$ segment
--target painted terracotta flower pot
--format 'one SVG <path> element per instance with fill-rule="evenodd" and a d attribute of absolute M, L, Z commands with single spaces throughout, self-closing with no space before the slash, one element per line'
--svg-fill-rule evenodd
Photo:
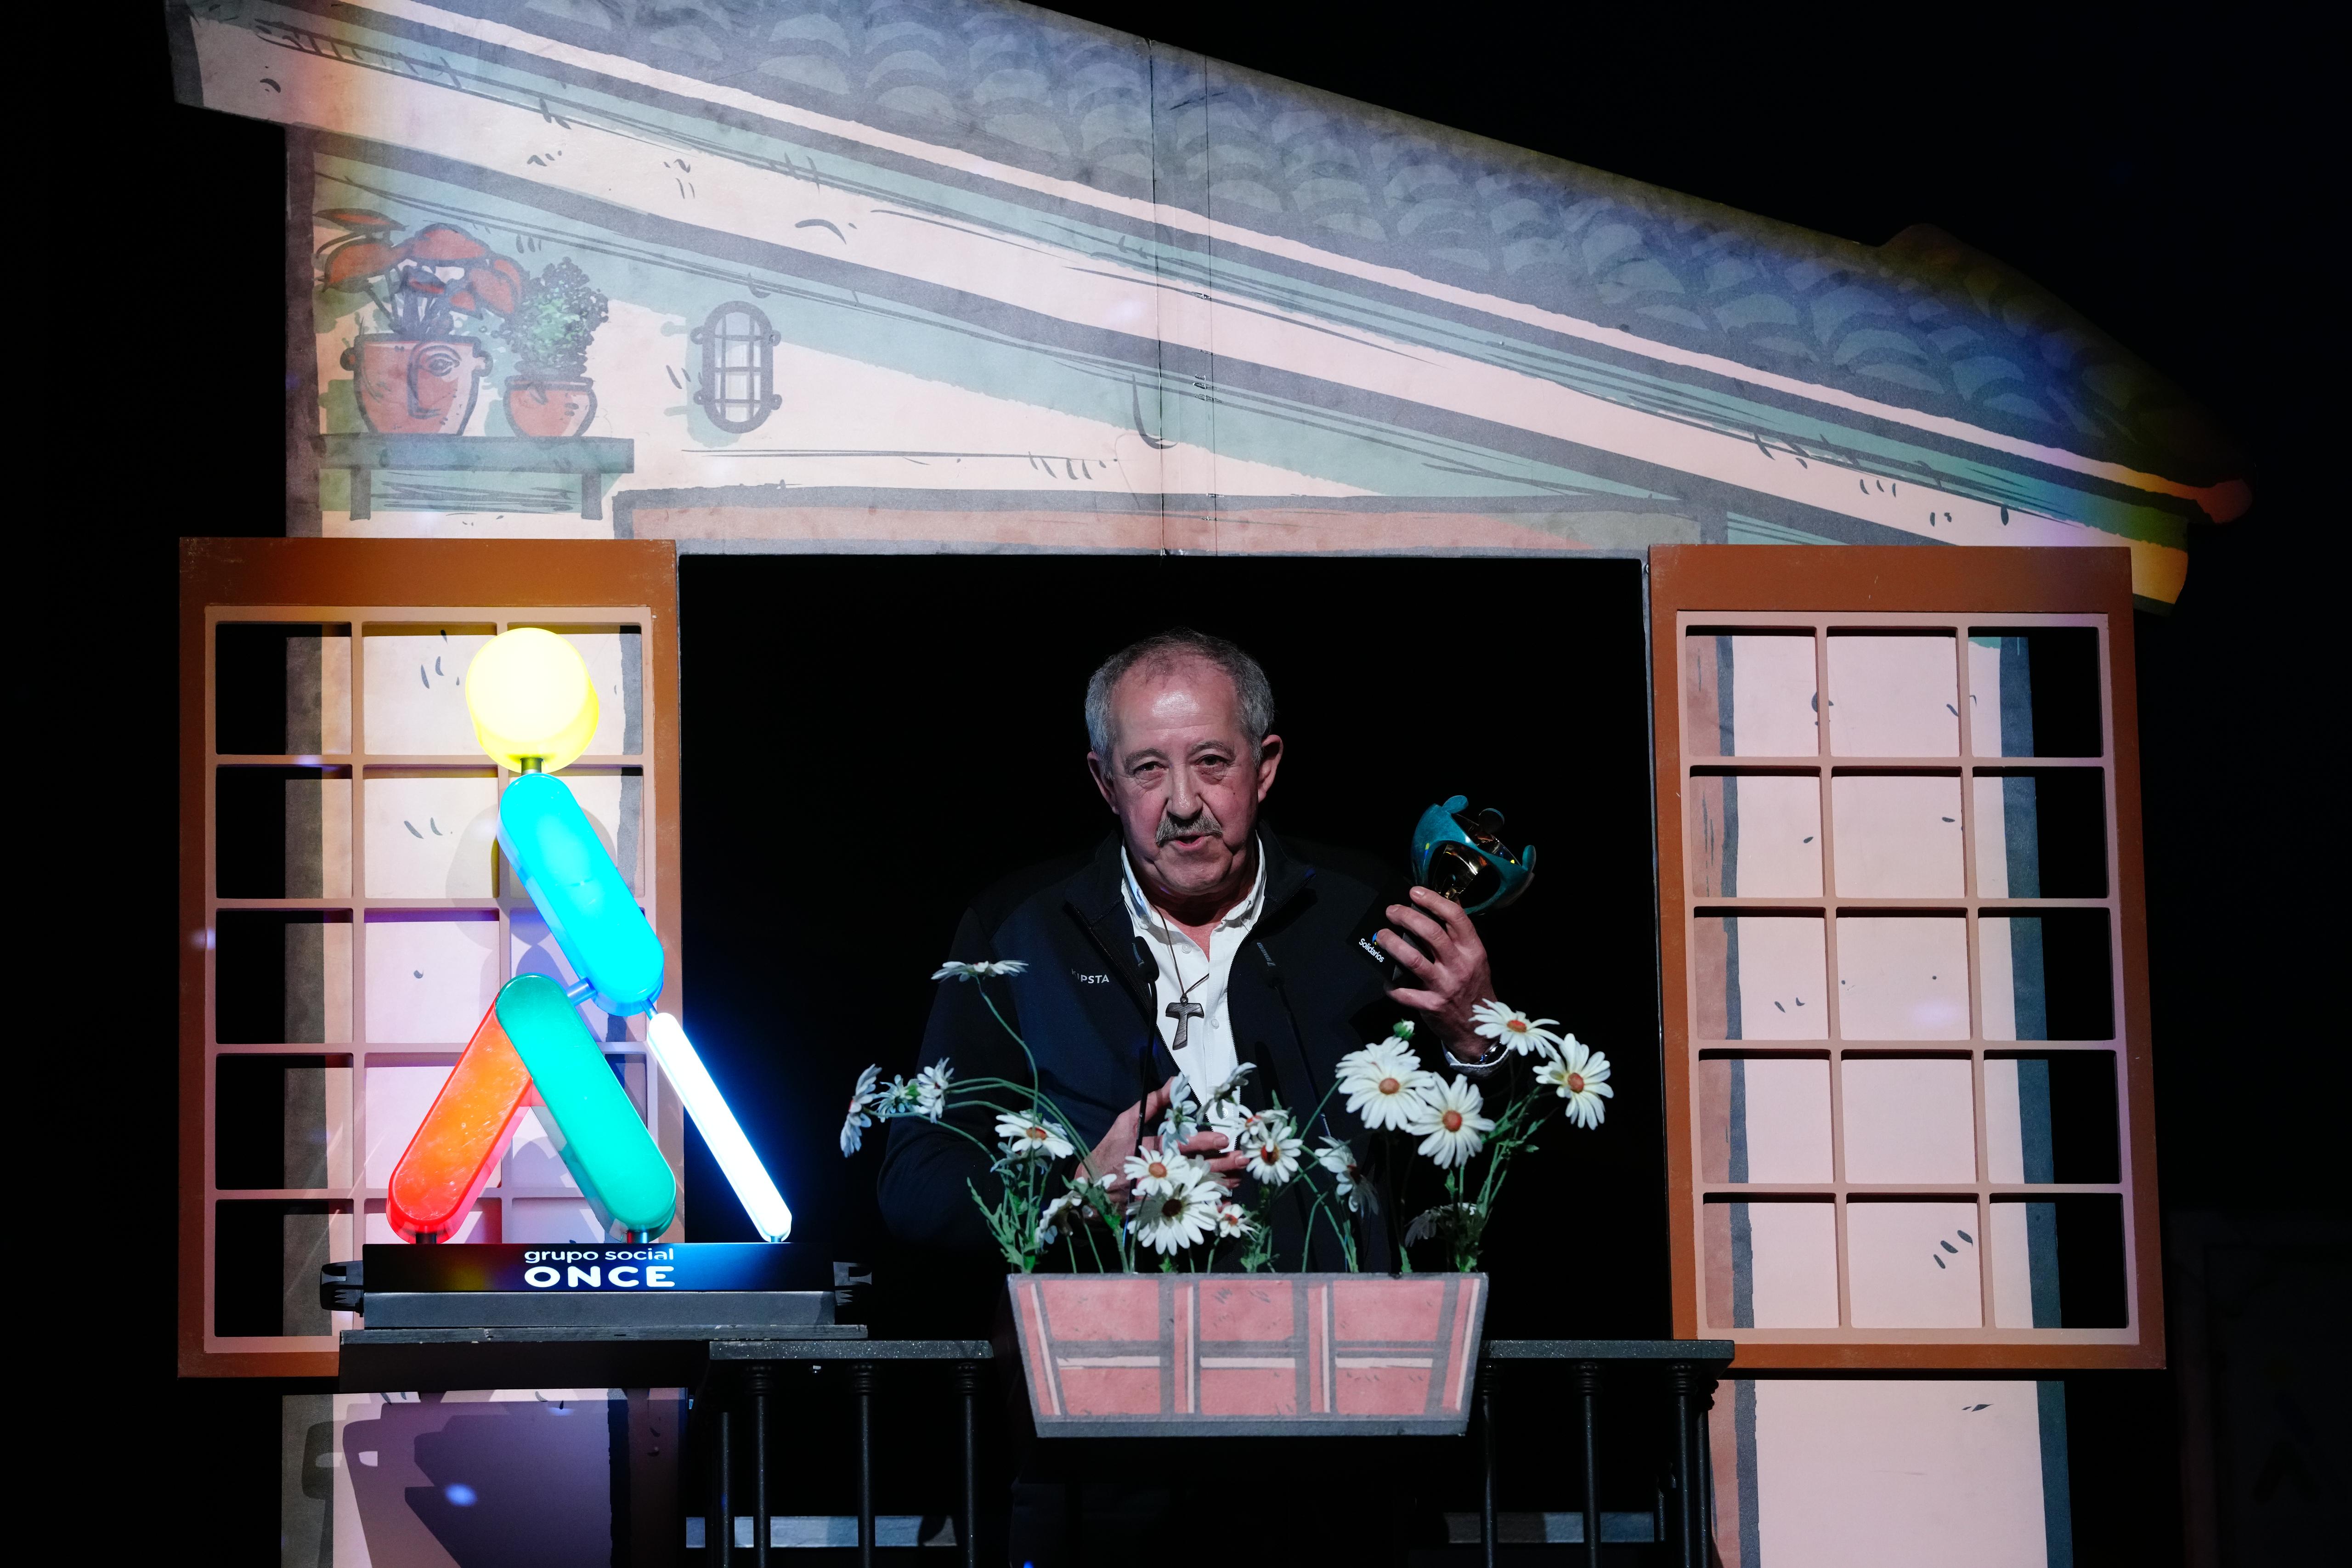
<path fill-rule="evenodd" d="M 520 433 L 534 437 L 551 438 L 575 437 L 586 427 L 595 413 L 597 402 L 592 380 L 585 378 L 565 380 L 514 377 L 507 382 L 506 407 L 509 420 Z"/>
<path fill-rule="evenodd" d="M 1020 1358 L 1039 1436 L 1459 1435 L 1466 1424 L 1487 1288 L 1484 1274 L 1382 1276 L 1347 1274 L 1017 1275 L 1008 1280 Z"/>
<path fill-rule="evenodd" d="M 389 434 L 461 434 L 465 430 L 490 362 L 478 341 L 470 339 L 405 339 L 385 334 L 366 334 L 341 356 L 342 367 L 354 373 L 359 412 L 373 431 Z"/>

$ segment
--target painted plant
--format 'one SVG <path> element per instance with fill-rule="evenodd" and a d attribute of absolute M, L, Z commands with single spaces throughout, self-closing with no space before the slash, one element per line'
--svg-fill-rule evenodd
<path fill-rule="evenodd" d="M 335 208 L 317 215 L 345 232 L 319 250 L 321 287 L 327 290 L 364 291 L 391 335 L 414 342 L 454 337 L 460 319 L 483 314 L 507 315 L 516 309 L 527 284 L 521 268 L 463 230 L 443 223 L 427 226 L 405 241 L 395 243 L 390 238 L 401 226 L 386 216 L 362 209 Z"/>
<path fill-rule="evenodd" d="M 502 324 L 502 339 L 516 356 L 518 374 L 508 382 L 507 407 L 509 419 L 525 435 L 544 437 L 577 436 L 593 416 L 597 401 L 587 371 L 587 353 L 596 330 L 608 318 L 609 298 L 568 258 L 555 261 L 525 284 L 520 299 Z"/>
<path fill-rule="evenodd" d="M 387 434 L 462 434 L 469 419 L 490 359 L 476 337 L 463 335 L 474 319 L 507 315 L 517 308 L 526 280 L 520 268 L 459 227 L 431 224 L 402 242 L 393 239 L 402 226 L 379 212 L 335 207 L 318 216 L 343 232 L 319 250 L 320 288 L 330 300 L 353 296 L 379 331 L 366 331 L 341 357 L 344 368 L 354 371 L 359 410 L 372 429 Z"/>

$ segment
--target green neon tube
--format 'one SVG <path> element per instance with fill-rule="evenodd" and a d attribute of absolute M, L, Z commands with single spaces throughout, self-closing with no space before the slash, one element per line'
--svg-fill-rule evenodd
<path fill-rule="evenodd" d="M 565 1164 L 610 1233 L 658 1235 L 674 1218 L 677 1192 L 673 1173 L 596 1044 L 558 984 L 543 975 L 520 975 L 506 984 L 494 1004 L 499 1022 L 528 1069 Z"/>

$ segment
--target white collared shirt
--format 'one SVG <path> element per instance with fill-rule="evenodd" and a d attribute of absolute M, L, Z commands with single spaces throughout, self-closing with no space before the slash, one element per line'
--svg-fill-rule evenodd
<path fill-rule="evenodd" d="M 1232 964 L 1263 911 L 1265 879 L 1265 859 L 1262 841 L 1257 846 L 1258 868 L 1250 893 L 1212 928 L 1208 953 L 1149 901 L 1123 848 L 1124 894 L 1134 931 L 1150 952 L 1159 971 L 1152 1007 L 1160 1039 L 1193 1087 L 1196 1098 L 1223 1084 L 1239 1063 L 1227 1000 Z M 1184 1050 L 1173 1049 L 1177 1021 L 1165 1009 L 1181 999 L 1201 1004 L 1204 1014 L 1191 1019 Z"/>
<path fill-rule="evenodd" d="M 1231 967 L 1263 911 L 1266 858 L 1260 840 L 1257 872 L 1250 893 L 1213 928 L 1208 954 L 1146 899 L 1125 850 L 1121 850 L 1124 896 L 1134 932 L 1152 953 L 1159 972 L 1152 1005 L 1160 1037 L 1193 1087 L 1196 1099 L 1223 1084 L 1239 1066 L 1227 1003 Z M 1483 1081 L 1507 1060 L 1509 1054 L 1498 1050 L 1490 1059 L 1465 1061 L 1447 1047 L 1441 1053 L 1448 1068 Z M 1185 1051 L 1177 1054 L 1172 1046 L 1177 1023 L 1165 1010 L 1181 996 L 1202 1004 L 1204 1015 L 1192 1019 Z"/>

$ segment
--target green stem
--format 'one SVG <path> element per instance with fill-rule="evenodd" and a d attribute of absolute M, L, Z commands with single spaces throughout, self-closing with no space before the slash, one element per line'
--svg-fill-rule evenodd
<path fill-rule="evenodd" d="M 1034 1094 L 1040 1090 L 1039 1070 L 1034 1054 L 1022 1037 L 1004 1018 L 979 977 L 974 977 L 973 983 L 979 989 L 984 1003 L 1000 1025 L 1020 1047 L 1031 1068 L 1032 1078 L 1031 1088 Z"/>
<path fill-rule="evenodd" d="M 1302 1130 L 1308 1129 L 1321 1117 L 1339 1086 L 1336 1077 L 1312 1114 L 1301 1124 Z"/>
<path fill-rule="evenodd" d="M 1310 1214 L 1307 1230 L 1308 1245 L 1307 1253 L 1302 1255 L 1302 1270 L 1311 1259 L 1311 1239 L 1315 1215 L 1323 1213 L 1339 1245 L 1349 1272 L 1358 1272 L 1355 1247 L 1351 1237 L 1339 1220 L 1339 1206 L 1335 1194 L 1318 1194 L 1317 1204 Z M 1327 1201 L 1330 1206 L 1326 1214 Z"/>

